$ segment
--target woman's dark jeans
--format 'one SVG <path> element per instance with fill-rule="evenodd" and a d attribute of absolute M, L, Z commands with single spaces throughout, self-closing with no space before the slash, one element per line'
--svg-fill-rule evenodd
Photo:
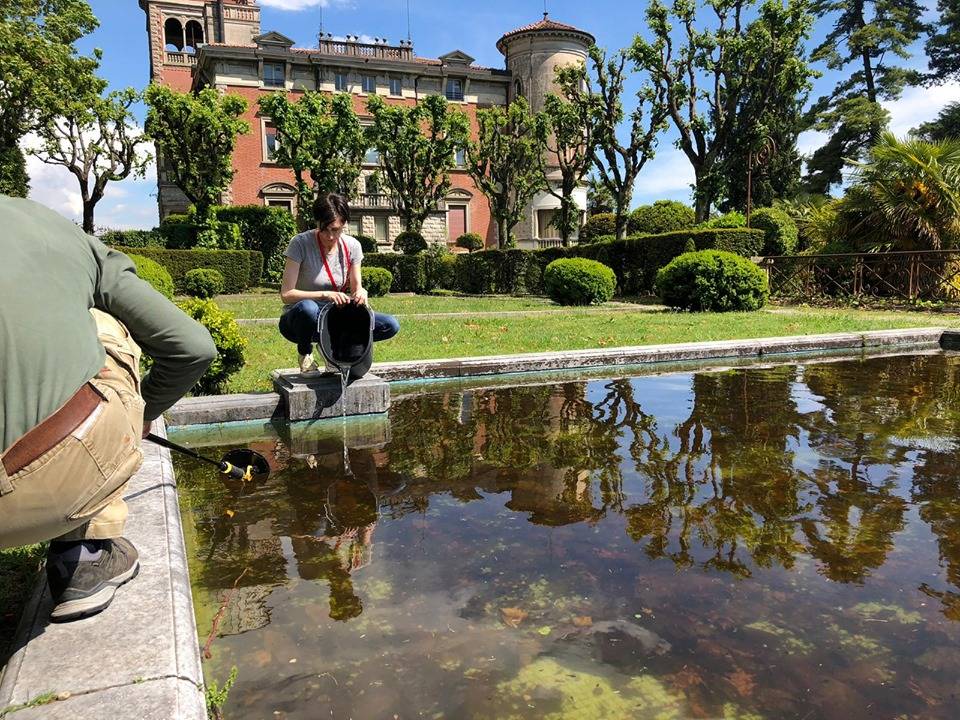
<path fill-rule="evenodd" d="M 298 353 L 302 355 L 310 354 L 312 350 L 312 344 L 318 341 L 317 330 L 317 322 L 320 310 L 320 304 L 313 300 L 307 299 L 297 303 L 281 316 L 279 323 L 279 329 L 282 336 L 297 345 Z M 373 338 L 375 342 L 391 338 L 397 334 L 400 328 L 399 321 L 394 316 L 374 312 L 374 321 Z"/>

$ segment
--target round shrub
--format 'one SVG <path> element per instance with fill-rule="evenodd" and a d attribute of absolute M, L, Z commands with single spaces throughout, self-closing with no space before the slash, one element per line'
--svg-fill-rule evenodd
<path fill-rule="evenodd" d="M 169 299 L 173 298 L 174 286 L 173 281 L 169 272 L 159 263 L 151 259 L 138 255 L 133 254 L 128 256 L 134 263 L 138 277 L 146 281 L 159 292 Z"/>
<path fill-rule="evenodd" d="M 796 223 L 787 213 L 779 208 L 760 208 L 751 214 L 750 221 L 751 227 L 765 231 L 765 239 L 761 254 L 765 256 L 772 255 L 784 255 L 793 253 L 796 248 L 798 239 L 798 229 Z"/>
<path fill-rule="evenodd" d="M 410 231 L 404 231 L 397 235 L 394 244 L 394 249 L 408 255 L 416 255 L 417 253 L 427 249 L 428 245 L 421 233 Z"/>
<path fill-rule="evenodd" d="M 212 299 L 189 299 L 178 303 L 179 307 L 188 315 L 202 324 L 209 331 L 217 350 L 217 356 L 194 388 L 194 392 L 201 394 L 218 394 L 225 391 L 230 376 L 240 370 L 244 364 L 244 353 L 247 343 L 232 313 L 220 309 Z"/>
<path fill-rule="evenodd" d="M 470 233 L 465 233 L 458 237 L 454 244 L 458 247 L 465 248 L 469 252 L 473 252 L 484 248 L 484 242 L 482 237 L 478 233 L 468 232 Z"/>
<path fill-rule="evenodd" d="M 387 270 L 383 268 L 361 266 L 361 275 L 363 287 L 367 289 L 369 296 L 374 297 L 380 297 L 386 295 L 390 290 L 393 280 L 393 275 Z"/>
<path fill-rule="evenodd" d="M 364 255 L 378 252 L 378 247 L 377 242 L 375 239 L 365 235 L 358 234 L 353 237 L 360 243 Z"/>
<path fill-rule="evenodd" d="M 222 293 L 225 287 L 225 278 L 220 271 L 210 268 L 196 268 L 186 272 L 183 278 L 182 285 L 185 294 L 199 298 L 210 298 Z"/>
<path fill-rule="evenodd" d="M 696 227 L 703 229 L 740 228 L 746 227 L 746 218 L 744 214 L 735 210 L 733 210 L 723 215 L 717 216 L 706 221 Z"/>
<path fill-rule="evenodd" d="M 596 261 L 582 258 L 556 259 L 547 266 L 542 277 L 547 294 L 556 302 L 563 305 L 579 305 L 602 304 L 612 298 L 616 287 L 616 277 L 612 269 Z"/>
<path fill-rule="evenodd" d="M 725 311 L 756 310 L 764 305 L 768 297 L 767 279 L 765 273 L 756 265 L 748 259 L 732 253 L 712 249 L 681 254 L 658 271 L 655 281 L 655 290 L 666 305 L 684 310 L 721 312 Z"/>
<path fill-rule="evenodd" d="M 628 234 L 638 234 L 642 233 L 655 234 L 675 231 L 690 228 L 695 225 L 695 213 L 693 209 L 682 203 L 670 200 L 658 200 L 651 205 L 641 206 L 635 209 L 628 218 L 627 227 Z"/>
<path fill-rule="evenodd" d="M 580 229 L 578 239 L 581 244 L 595 243 L 600 236 L 612 235 L 616 235 L 616 216 L 612 213 L 598 213 L 590 217 Z"/>

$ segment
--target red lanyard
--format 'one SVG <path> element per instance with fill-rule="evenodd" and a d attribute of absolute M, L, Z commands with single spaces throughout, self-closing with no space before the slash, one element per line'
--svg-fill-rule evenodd
<path fill-rule="evenodd" d="M 343 250 L 346 260 L 346 268 L 344 268 L 343 281 L 338 291 L 343 292 L 347 285 L 349 278 L 349 271 L 351 267 L 351 260 L 348 248 L 341 238 L 338 241 L 338 247 Z M 319 239 L 319 230 L 316 230 L 316 237 L 317 245 L 327 274 L 330 280 L 332 286 L 336 291 L 337 285 L 326 258 L 326 254 Z"/>

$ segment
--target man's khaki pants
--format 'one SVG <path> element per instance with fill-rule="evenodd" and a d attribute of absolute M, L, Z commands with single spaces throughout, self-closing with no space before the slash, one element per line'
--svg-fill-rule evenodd
<path fill-rule="evenodd" d="M 140 396 L 139 371 L 140 350 L 122 323 L 106 313 L 91 309 L 96 320 L 99 338 L 107 353 L 105 367 L 91 382 L 105 399 L 69 436 L 12 476 L 7 476 L 0 462 L 0 547 L 11 547 L 47 540 L 109 539 L 122 536 L 128 508 L 122 498 L 126 483 L 143 462 L 140 447 L 143 419 L 143 401 Z"/>

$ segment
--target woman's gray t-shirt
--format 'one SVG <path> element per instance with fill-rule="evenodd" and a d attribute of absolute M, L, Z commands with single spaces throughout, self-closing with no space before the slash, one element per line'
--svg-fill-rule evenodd
<path fill-rule="evenodd" d="M 295 287 L 299 290 L 309 291 L 338 290 L 345 286 L 344 292 L 349 292 L 348 266 L 359 266 L 364 258 L 361 244 L 353 237 L 345 234 L 341 236 L 339 242 L 327 256 L 327 263 L 336 285 L 332 284 L 325 268 L 315 231 L 311 229 L 294 236 L 287 247 L 285 256 L 299 263 L 299 272 Z M 292 306 L 286 305 L 284 311 Z"/>

